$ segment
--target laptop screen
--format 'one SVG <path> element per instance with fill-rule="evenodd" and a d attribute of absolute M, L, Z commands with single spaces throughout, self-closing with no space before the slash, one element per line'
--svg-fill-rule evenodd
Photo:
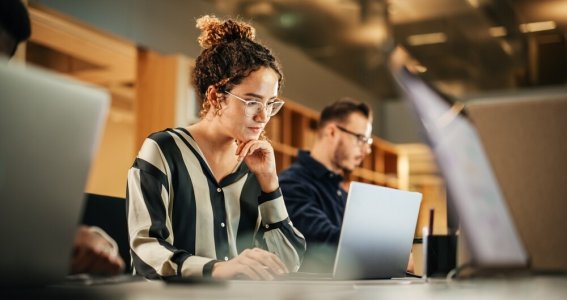
<path fill-rule="evenodd" d="M 100 138 L 109 104 L 109 96 L 107 92 L 77 82 L 30 66 L 9 65 L 0 58 L 0 135 L 2 139 L 0 150 L 0 197 L 2 206 L 0 210 L 0 233 L 6 244 L 0 250 L 0 285 L 22 284 L 31 285 L 61 280 L 67 274 L 70 263 L 73 237 L 77 227 L 89 168 Z"/>
<path fill-rule="evenodd" d="M 403 67 L 392 72 L 394 76 L 421 123 L 447 185 L 449 195 L 457 213 L 472 256 L 472 263 L 480 267 L 511 267 L 527 265 L 528 258 L 515 227 L 502 193 L 477 133 L 468 118 L 461 113 L 462 105 L 452 103 L 418 77 Z"/>
<path fill-rule="evenodd" d="M 400 277 L 404 277 L 413 240 L 422 197 L 421 193 L 406 191 L 353 181 L 350 185 L 337 252 L 335 260 L 333 276 L 338 279 L 382 279 Z"/>

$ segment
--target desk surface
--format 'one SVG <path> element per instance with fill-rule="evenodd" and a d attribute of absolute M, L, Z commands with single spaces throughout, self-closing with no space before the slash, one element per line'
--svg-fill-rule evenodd
<path fill-rule="evenodd" d="M 4 290 L 1 296 L 14 296 L 8 298 L 27 298 L 34 297 L 64 299 L 208 299 L 346 299 L 420 299 L 424 300 L 433 299 L 437 300 L 448 299 L 452 300 L 481 299 L 543 299 L 548 300 L 567 299 L 567 276 L 545 277 L 531 277 L 491 279 L 481 279 L 454 281 L 437 280 L 428 282 L 422 281 L 405 282 L 393 281 L 288 281 L 268 282 L 246 281 L 230 281 L 223 284 L 168 284 L 161 282 L 137 282 L 86 287 L 62 287 L 43 289 Z"/>

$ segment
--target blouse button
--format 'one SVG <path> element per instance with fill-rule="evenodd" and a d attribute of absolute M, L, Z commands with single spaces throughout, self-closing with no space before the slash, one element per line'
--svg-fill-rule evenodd
<path fill-rule="evenodd" d="M 217 192 L 220 192 L 218 193 L 222 192 L 222 190 L 219 186 L 219 188 L 217 188 Z"/>
<path fill-rule="evenodd" d="M 224 259 L 226 261 L 228 261 L 228 257 L 225 256 Z"/>
<path fill-rule="evenodd" d="M 225 223 L 223 222 L 222 221 L 220 225 L 222 225 L 220 226 L 224 228 L 225 227 Z"/>

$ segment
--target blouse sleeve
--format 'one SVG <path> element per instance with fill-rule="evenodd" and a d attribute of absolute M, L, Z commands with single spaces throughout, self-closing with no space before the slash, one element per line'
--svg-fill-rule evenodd
<path fill-rule="evenodd" d="M 263 234 L 263 247 L 277 255 L 284 263 L 290 271 L 295 272 L 299 269 L 306 247 L 305 237 L 295 228 L 289 218 L 281 191 L 279 188 L 271 193 L 261 193 L 258 200 L 261 219 L 260 230 Z"/>

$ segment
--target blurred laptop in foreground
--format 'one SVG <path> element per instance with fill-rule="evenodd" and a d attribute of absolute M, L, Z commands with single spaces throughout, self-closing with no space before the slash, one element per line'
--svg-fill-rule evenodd
<path fill-rule="evenodd" d="M 515 224 L 514 220 L 477 131 L 464 111 L 464 104 L 453 101 L 428 84 L 406 67 L 411 58 L 400 48 L 393 53 L 391 61 L 392 73 L 423 128 L 427 139 L 434 153 L 441 172 L 447 185 L 449 198 L 455 208 L 470 255 L 466 264 L 472 270 L 481 272 L 487 270 L 500 272 L 510 270 L 524 270 L 528 268 L 529 256 Z"/>
<path fill-rule="evenodd" d="M 530 256 L 530 269 L 535 271 L 552 272 L 567 272 L 567 257 L 565 253 L 567 246 L 567 219 L 564 214 L 567 210 L 567 171 L 567 140 L 564 135 L 567 124 L 567 86 L 558 88 L 538 89 L 534 91 L 485 97 L 467 102 L 467 112 L 477 129 L 512 215 L 521 238 Z"/>
<path fill-rule="evenodd" d="M 16 64 L 8 65 L 3 59 L 0 63 L 0 134 L 2 141 L 0 152 L 0 198 L 2 202 L 0 212 L 0 232 L 6 243 L 0 251 L 0 285 L 33 285 L 63 280 L 69 271 L 73 241 L 81 213 L 88 170 L 99 142 L 109 103 L 109 95 L 104 91 L 30 67 L 25 68 Z"/>

